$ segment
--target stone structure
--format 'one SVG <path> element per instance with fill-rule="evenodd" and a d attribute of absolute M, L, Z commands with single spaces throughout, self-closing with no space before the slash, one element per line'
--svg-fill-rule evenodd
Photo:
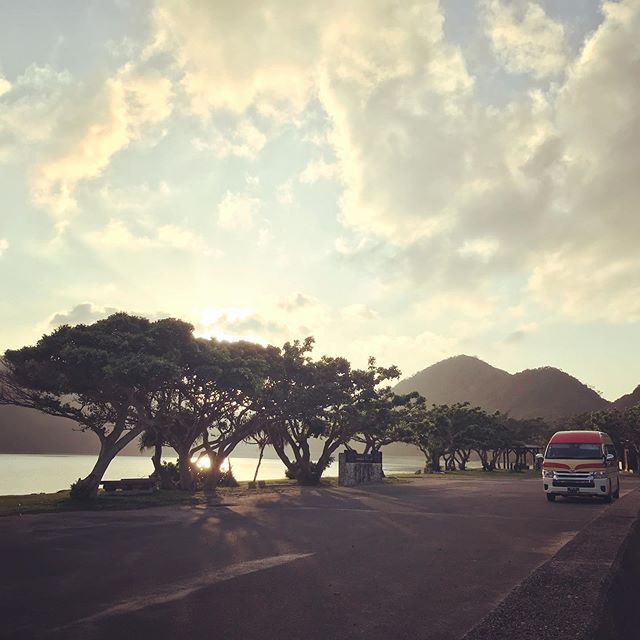
<path fill-rule="evenodd" d="M 381 482 L 383 478 L 382 465 L 382 452 L 375 452 L 371 454 L 360 454 L 354 451 L 348 451 L 339 454 L 339 486 L 355 486 L 361 484 L 375 482 Z"/>

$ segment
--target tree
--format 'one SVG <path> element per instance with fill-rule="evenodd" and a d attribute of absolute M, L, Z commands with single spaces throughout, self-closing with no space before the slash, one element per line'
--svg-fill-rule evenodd
<path fill-rule="evenodd" d="M 68 418 L 77 424 L 81 430 L 93 432 L 100 440 L 100 449 L 94 469 L 72 487 L 72 496 L 78 498 L 95 496 L 102 478 L 112 459 L 130 442 L 140 435 L 150 424 L 145 409 L 151 396 L 180 378 L 184 361 L 193 347 L 192 325 L 179 320 L 167 319 L 151 322 L 147 319 L 118 312 L 91 325 L 63 326 L 52 333 L 42 337 L 35 346 L 6 351 L 3 359 L 4 371 L 0 379 L 0 403 L 33 408 L 52 415 Z"/>
<path fill-rule="evenodd" d="M 570 422 L 571 428 L 603 431 L 609 434 L 619 450 L 629 449 L 634 453 L 636 462 L 636 470 L 640 464 L 640 404 L 623 409 L 614 409 L 591 412 L 574 416 Z"/>
<path fill-rule="evenodd" d="M 338 448 L 347 444 L 360 428 L 359 413 L 364 405 L 375 397 L 377 386 L 385 381 L 400 376 L 397 367 L 384 368 L 377 367 L 374 360 L 370 359 L 368 368 L 364 370 L 352 369 L 350 363 L 344 358 L 323 357 L 315 362 L 310 355 L 314 344 L 314 338 L 310 337 L 302 341 L 287 342 L 280 352 L 278 363 L 271 372 L 263 397 L 263 402 L 271 441 L 277 454 L 286 466 L 289 477 L 294 478 L 301 484 L 317 484 Z M 316 462 L 312 460 L 310 444 L 311 439 L 322 439 L 322 448 Z"/>
<path fill-rule="evenodd" d="M 247 342 L 224 343 L 211 339 L 198 339 L 190 358 L 184 363 L 182 376 L 171 384 L 150 397 L 146 412 L 156 431 L 162 434 L 163 442 L 174 448 L 178 454 L 179 484 L 181 489 L 189 490 L 193 488 L 194 478 L 191 459 L 199 453 L 209 457 L 210 467 L 206 475 L 209 488 L 215 487 L 220 477 L 220 468 L 225 458 L 229 456 L 237 444 L 257 430 L 261 424 L 256 404 L 258 391 L 268 370 L 268 358 L 273 349 Z"/>
<path fill-rule="evenodd" d="M 258 460 L 254 474 L 253 481 L 254 485 L 256 483 L 263 457 L 265 448 L 271 443 L 271 437 L 269 431 L 266 429 L 261 429 L 244 439 L 249 444 L 254 444 L 258 446 L 259 452 Z"/>
<path fill-rule="evenodd" d="M 426 400 L 416 392 L 404 395 L 398 395 L 389 387 L 385 387 L 377 391 L 367 402 L 361 403 L 358 417 L 360 424 L 359 431 L 353 436 L 353 440 L 365 445 L 364 454 L 380 451 L 381 447 L 407 439 L 403 428 L 406 424 L 406 414 L 414 405 L 423 405 Z"/>
<path fill-rule="evenodd" d="M 440 459 L 449 446 L 449 419 L 446 413 L 447 405 L 433 405 L 429 408 L 423 403 L 418 403 L 407 411 L 405 419 L 404 432 L 405 441 L 418 447 L 425 456 L 425 471 L 436 472 L 441 471 Z"/>

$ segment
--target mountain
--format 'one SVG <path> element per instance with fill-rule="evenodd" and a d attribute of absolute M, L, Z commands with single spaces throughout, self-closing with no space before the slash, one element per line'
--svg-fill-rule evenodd
<path fill-rule="evenodd" d="M 396 393 L 407 393 L 418 390 L 430 403 L 441 404 L 450 404 L 463 401 L 467 401 L 474 405 L 492 407 L 497 406 L 501 401 L 502 391 L 508 384 L 512 376 L 505 371 L 494 367 L 475 357 L 461 355 L 441 361 L 398 383 L 395 389 Z"/>
<path fill-rule="evenodd" d="M 554 419 L 565 417 L 578 413 L 609 408 L 611 404 L 577 379 L 558 369 L 551 367 L 527 370 L 514 374 L 498 369 L 475 357 L 460 355 L 439 362 L 400 382 L 396 387 L 396 393 L 420 392 L 429 403 L 444 404 L 467 401 L 488 410 L 505 412 L 516 418 L 540 417 Z"/>
<path fill-rule="evenodd" d="M 640 385 L 638 385 L 632 393 L 621 396 L 621 397 L 613 402 L 613 406 L 618 409 L 624 409 L 640 404 Z"/>
<path fill-rule="evenodd" d="M 99 447 L 99 440 L 94 434 L 78 431 L 70 420 L 50 416 L 31 409 L 8 406 L 0 406 L 0 453 L 97 454 Z M 137 442 L 132 442 L 123 449 L 123 454 L 134 455 L 139 454 Z"/>

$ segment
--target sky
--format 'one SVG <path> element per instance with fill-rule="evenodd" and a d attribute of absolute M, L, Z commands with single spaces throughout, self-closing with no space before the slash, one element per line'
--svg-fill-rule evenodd
<path fill-rule="evenodd" d="M 443 358 L 465 352 L 512 372 L 545 365 L 560 367 L 613 399 L 640 384 L 640 215 L 640 0 L 421 0 L 216 1 L 195 0 L 0 0 L 0 351 L 29 344 L 64 323 L 92 322 L 120 309 L 154 318 L 173 316 L 193 322 L 198 335 L 276 344 L 313 334 L 318 354 L 342 355 L 363 367 L 369 355 L 410 375 Z"/>

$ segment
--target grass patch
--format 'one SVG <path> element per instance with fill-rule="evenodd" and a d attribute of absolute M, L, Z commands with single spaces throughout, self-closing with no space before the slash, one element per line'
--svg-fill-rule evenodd
<path fill-rule="evenodd" d="M 537 479 L 541 477 L 541 472 L 534 470 L 526 470 L 522 472 L 512 472 L 508 470 L 498 469 L 492 472 L 486 472 L 481 469 L 470 469 L 463 471 L 449 471 L 440 473 L 414 474 L 398 473 L 388 477 L 402 478 L 405 479 L 409 478 L 430 480 L 445 479 L 466 479 L 495 481 L 497 480 L 508 481 L 528 479 Z"/>
<path fill-rule="evenodd" d="M 146 494 L 119 496 L 110 496 L 100 493 L 95 499 L 84 501 L 74 501 L 69 498 L 69 491 L 60 491 L 56 493 L 48 493 L 7 496 L 0 496 L 0 516 L 29 514 L 31 513 L 85 511 L 126 510 L 163 506 L 182 505 L 195 505 L 206 502 L 210 498 L 201 492 L 193 493 L 178 491 L 166 491 L 162 490 L 152 494 Z"/>

